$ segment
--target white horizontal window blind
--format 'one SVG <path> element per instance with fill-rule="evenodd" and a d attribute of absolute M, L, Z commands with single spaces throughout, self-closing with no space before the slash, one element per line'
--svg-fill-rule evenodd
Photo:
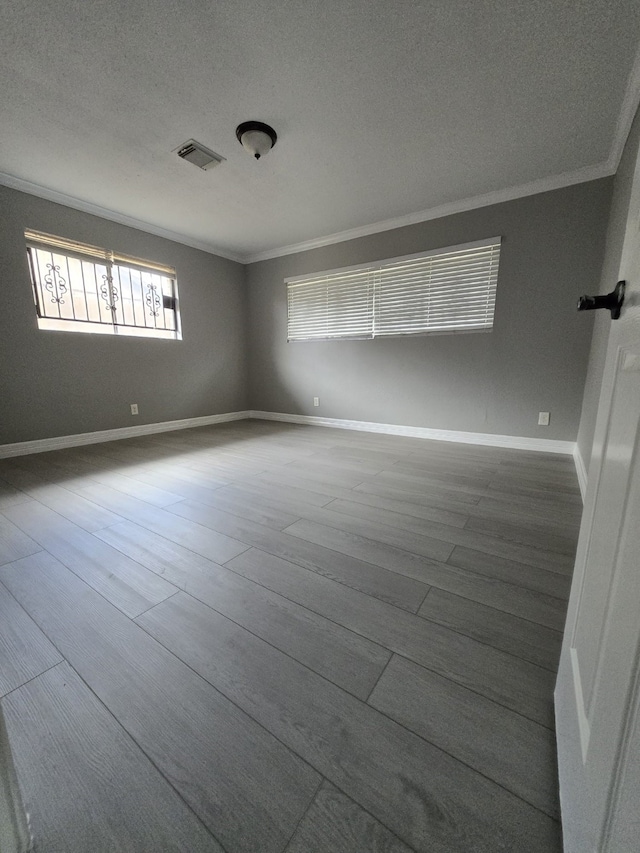
<path fill-rule="evenodd" d="M 288 284 L 288 298 L 289 340 L 301 340 L 317 338 L 352 337 L 371 337 L 371 323 L 374 290 L 370 270 L 355 270 L 336 273 L 329 273 L 317 278 Z"/>
<path fill-rule="evenodd" d="M 493 327 L 501 240 L 497 238 L 385 261 L 361 267 L 338 270 L 287 280 L 288 296 L 288 341 L 343 338 L 365 338 L 416 334 L 487 330 Z"/>

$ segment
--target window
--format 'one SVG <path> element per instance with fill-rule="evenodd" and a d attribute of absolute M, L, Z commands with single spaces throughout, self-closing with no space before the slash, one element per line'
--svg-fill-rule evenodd
<path fill-rule="evenodd" d="M 388 260 L 368 265 L 329 271 L 309 276 L 286 279 L 288 299 L 288 341 L 346 338 L 354 339 L 417 334 L 463 332 L 490 330 L 493 325 L 501 239 L 497 238 Z"/>
<path fill-rule="evenodd" d="M 162 264 L 118 254 L 114 252 L 27 229 L 25 237 L 39 328 L 46 329 L 177 339 L 181 339 L 177 298 L 175 269 Z"/>

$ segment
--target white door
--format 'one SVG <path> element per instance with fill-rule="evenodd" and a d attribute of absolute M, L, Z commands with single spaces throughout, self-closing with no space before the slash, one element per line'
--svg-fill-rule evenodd
<path fill-rule="evenodd" d="M 619 277 L 627 281 L 627 295 L 620 320 L 612 321 L 583 517 L 555 697 L 562 815 L 565 853 L 638 853 L 640 849 L 640 156 L 636 162 Z"/>

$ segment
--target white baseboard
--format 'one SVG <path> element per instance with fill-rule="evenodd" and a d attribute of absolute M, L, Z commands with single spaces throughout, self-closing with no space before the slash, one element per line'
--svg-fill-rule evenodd
<path fill-rule="evenodd" d="M 251 418 L 363 431 L 427 439 L 552 453 L 574 455 L 581 491 L 586 483 L 586 472 L 574 442 L 504 435 L 435 429 L 343 419 L 339 419 L 282 413 L 248 410 L 165 422 L 145 424 L 127 427 L 0 445 L 0 458 L 4 458 L 152 434 Z"/>
<path fill-rule="evenodd" d="M 97 443 L 163 432 L 245 419 L 251 416 L 249 411 L 241 411 L 156 423 L 144 424 L 127 427 L 78 434 L 0 445 L 0 458 L 4 458 Z"/>
<path fill-rule="evenodd" d="M 587 482 L 588 478 L 587 471 L 582 455 L 576 442 L 573 454 L 580 490 L 583 503 L 584 504 L 587 487 Z"/>
<path fill-rule="evenodd" d="M 258 411 L 253 410 L 249 412 L 251 418 L 372 432 L 444 441 L 527 450 L 570 455 L 574 453 L 575 443 L 570 441 L 543 439 L 504 435 L 445 430 L 361 421 Z"/>

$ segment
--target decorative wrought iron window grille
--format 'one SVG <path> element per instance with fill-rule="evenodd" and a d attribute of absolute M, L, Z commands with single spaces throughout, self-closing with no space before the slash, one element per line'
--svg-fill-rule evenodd
<path fill-rule="evenodd" d="M 181 339 L 175 269 L 158 263 L 118 254 L 114 252 L 27 229 L 25 233 L 31 278 L 39 328 L 47 329 L 174 339 Z"/>

